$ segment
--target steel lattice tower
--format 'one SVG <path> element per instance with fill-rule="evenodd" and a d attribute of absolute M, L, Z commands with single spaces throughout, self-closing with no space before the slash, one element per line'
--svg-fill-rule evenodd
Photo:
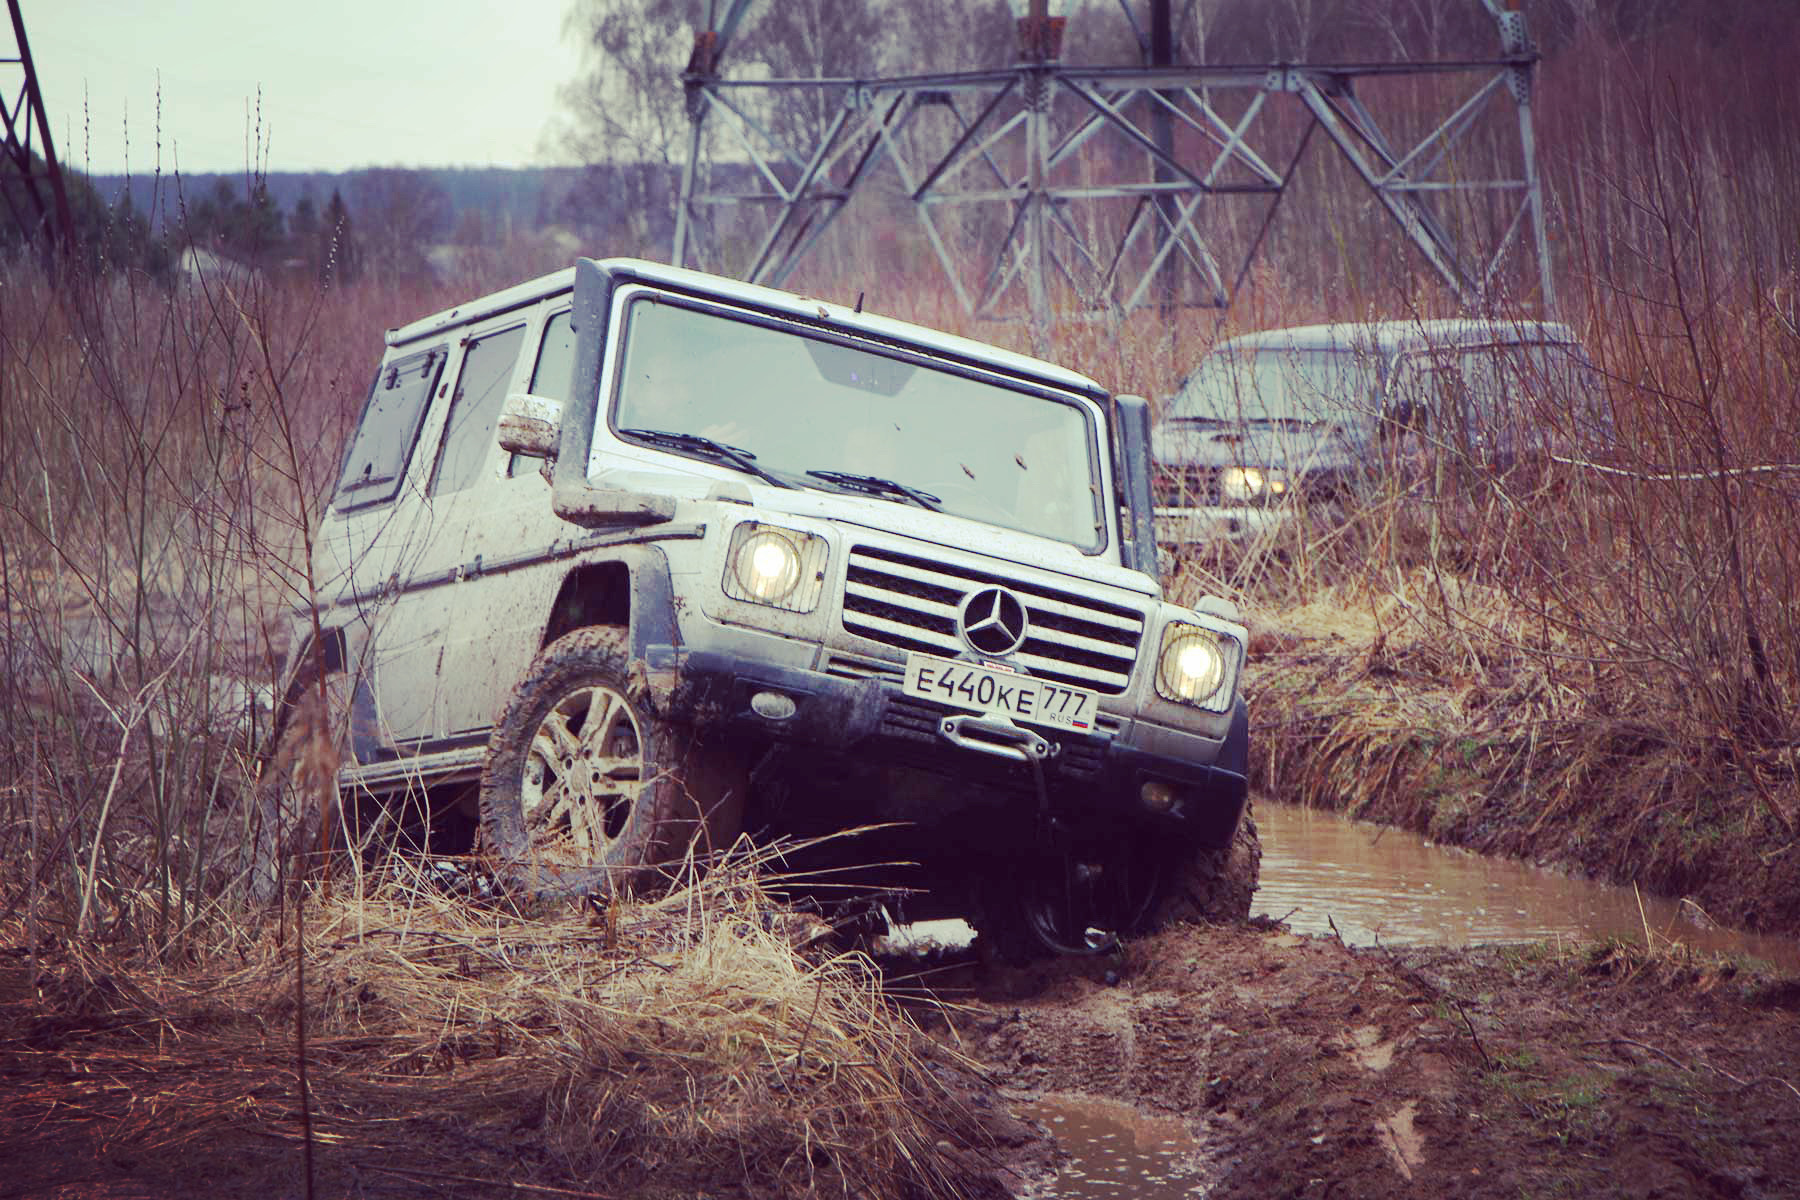
<path fill-rule="evenodd" d="M 4 141 L 0 148 L 0 192 L 13 220 L 30 241 L 66 253 L 75 243 L 73 218 L 30 50 L 19 0 L 7 0 L 16 49 L 14 54 L 0 59 L 0 118 L 4 123 Z"/>
<path fill-rule="evenodd" d="M 712 0 L 682 79 L 691 127 L 678 201 L 672 260 L 779 286 L 882 166 L 892 169 L 961 308 L 977 318 L 1027 314 L 1040 329 L 1058 312 L 1125 313 L 1148 304 L 1183 303 L 1225 309 L 1242 285 L 1311 144 L 1339 154 L 1359 195 L 1375 202 L 1462 307 L 1525 304 L 1553 316 L 1555 304 L 1532 108 L 1538 54 L 1521 13 L 1481 0 L 1497 31 L 1498 53 L 1481 58 L 1341 63 L 1182 64 L 1172 61 L 1166 3 L 1153 0 L 1151 30 L 1136 29 L 1145 66 L 1082 66 L 1060 62 L 1061 24 L 1036 0 L 1020 23 L 1019 61 L 984 70 L 872 78 L 781 79 L 728 77 L 721 68 L 754 0 Z M 1425 113 L 1425 136 L 1405 135 L 1364 94 L 1405 77 L 1436 81 L 1442 110 Z M 835 111 L 808 145 L 779 137 L 762 114 L 823 96 Z M 1305 126 L 1296 150 L 1275 145 L 1270 128 L 1282 111 Z M 1217 234 L 1230 210 L 1253 235 L 1229 246 Z M 1481 129 L 1480 175 L 1458 157 Z M 738 169 L 714 169 L 716 138 Z M 724 225 L 746 255 L 725 253 Z"/>

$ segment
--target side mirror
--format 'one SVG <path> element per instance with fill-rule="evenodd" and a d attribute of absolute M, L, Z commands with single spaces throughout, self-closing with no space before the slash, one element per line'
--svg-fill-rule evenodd
<path fill-rule="evenodd" d="M 1121 503 L 1121 564 L 1159 579 L 1159 562 L 1156 545 L 1152 485 L 1152 423 L 1148 401 L 1136 396 L 1118 395 L 1113 398 L 1115 470 Z"/>
<path fill-rule="evenodd" d="M 562 402 L 553 398 L 526 393 L 512 393 L 506 397 L 497 425 L 497 440 L 502 448 L 514 454 L 551 461 L 557 457 L 562 428 Z"/>

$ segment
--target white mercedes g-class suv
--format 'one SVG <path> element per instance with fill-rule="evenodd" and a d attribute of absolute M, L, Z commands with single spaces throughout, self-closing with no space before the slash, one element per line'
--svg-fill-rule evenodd
<path fill-rule="evenodd" d="M 259 791 L 258 885 L 273 892 L 298 846 L 319 836 L 298 786 L 322 725 L 342 755 L 336 786 L 346 810 L 395 812 L 417 797 L 462 812 L 501 877 L 534 892 L 587 893 L 633 884 L 689 849 L 719 850 L 746 829 L 806 835 L 881 824 L 839 845 L 862 862 L 909 863 L 907 916 L 962 914 L 1007 954 L 1091 949 L 1175 915 L 1246 916 L 1260 854 L 1246 810 L 1247 715 L 1238 688 L 1247 635 L 1227 601 L 1183 607 L 1160 598 L 1153 531 L 1147 406 L 1043 361 L 828 303 L 644 261 L 589 261 L 393 330 L 315 545 L 316 606 L 297 620 L 270 763 Z"/>

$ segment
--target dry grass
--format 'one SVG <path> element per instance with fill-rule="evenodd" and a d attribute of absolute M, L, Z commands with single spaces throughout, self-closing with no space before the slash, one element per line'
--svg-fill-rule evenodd
<path fill-rule="evenodd" d="M 757 856 L 740 856 L 654 901 L 625 902 L 603 913 L 573 907 L 523 914 L 395 880 L 358 895 L 315 895 L 305 918 L 311 1134 L 321 1189 L 414 1190 L 467 1178 L 600 1195 L 688 1195 L 741 1188 L 742 1194 L 882 1197 L 981 1194 L 992 1188 L 986 1136 L 969 1102 L 974 1074 L 927 1043 L 884 993 L 875 967 L 860 955 L 796 950 L 795 923 L 765 893 Z M 46 1184 L 125 1159 L 142 1182 L 205 1162 L 228 1195 L 295 1180 L 303 1134 L 293 1048 L 295 971 L 292 926 L 245 925 L 189 963 L 128 962 L 79 945 L 0 968 L 7 1028 L 0 1040 L 0 1117 L 18 1167 Z"/>

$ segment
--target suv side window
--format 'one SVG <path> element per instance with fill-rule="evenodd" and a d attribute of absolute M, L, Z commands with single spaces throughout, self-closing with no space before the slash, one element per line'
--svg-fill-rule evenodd
<path fill-rule="evenodd" d="M 339 482 L 333 503 L 342 510 L 391 500 L 397 493 L 447 353 L 440 346 L 396 360 L 379 371 Z"/>
<path fill-rule="evenodd" d="M 546 323 L 542 341 L 530 384 L 530 390 L 534 394 L 567 402 L 571 387 L 575 348 L 575 337 L 571 325 L 571 312 L 567 310 L 554 314 Z"/>
<path fill-rule="evenodd" d="M 478 482 L 493 445 L 498 414 L 523 341 L 524 326 L 518 326 L 472 340 L 465 351 L 448 414 L 441 450 L 429 491 L 434 495 L 454 493 Z"/>
<path fill-rule="evenodd" d="M 570 310 L 565 310 L 552 315 L 546 323 L 528 389 L 532 394 L 555 399 L 567 403 L 571 389 L 575 349 L 575 337 Z M 505 473 L 510 478 L 526 469 L 531 460 L 519 455 L 512 455 Z"/>

